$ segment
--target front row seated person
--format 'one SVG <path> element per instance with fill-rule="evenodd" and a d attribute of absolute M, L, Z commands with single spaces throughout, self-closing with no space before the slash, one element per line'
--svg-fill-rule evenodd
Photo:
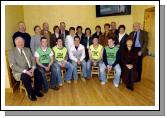
<path fill-rule="evenodd" d="M 48 44 L 48 39 L 45 37 L 41 37 L 40 42 L 40 46 L 36 51 L 34 55 L 36 60 L 37 66 L 41 73 L 42 73 L 42 77 L 43 89 L 44 93 L 47 93 L 49 88 L 48 82 L 46 76 L 46 72 L 51 72 L 50 81 L 50 88 L 56 90 L 58 90 L 59 89 L 57 85 L 56 84 L 57 79 L 56 81 L 57 76 L 56 78 L 57 74 L 56 69 L 53 65 L 53 56 L 54 54 L 52 50 L 47 46 Z"/>
<path fill-rule="evenodd" d="M 103 62 L 102 60 L 103 46 L 98 43 L 98 37 L 93 37 L 93 44 L 90 46 L 89 51 L 89 55 L 90 61 L 89 59 L 87 63 L 88 67 L 86 68 L 90 69 L 88 71 L 88 76 L 91 76 L 91 66 L 95 66 L 99 67 L 99 70 L 102 66 Z M 99 79 L 101 80 L 101 85 L 103 83 L 103 79 L 100 73 Z"/>
<path fill-rule="evenodd" d="M 75 83 L 77 83 L 78 78 L 77 67 L 80 66 L 82 67 L 82 76 L 81 80 L 84 81 L 85 81 L 86 76 L 87 77 L 86 69 L 87 65 L 86 67 L 85 56 L 85 49 L 83 45 L 81 44 L 80 43 L 80 38 L 79 36 L 75 36 L 74 39 L 74 45 L 70 48 L 69 55 L 71 61 L 74 68 L 73 73 L 73 78 Z"/>
<path fill-rule="evenodd" d="M 67 56 L 68 58 L 67 52 L 67 48 L 63 46 L 63 39 L 59 37 L 57 40 L 57 45 L 53 47 L 53 49 L 55 57 L 54 56 L 55 60 L 54 65 L 55 66 L 57 71 L 58 85 L 61 86 L 62 86 L 62 80 L 61 69 L 64 68 L 66 69 L 66 73 L 64 79 L 66 82 L 70 84 L 71 83 L 71 79 L 73 70 L 73 67 L 71 63 L 67 62 Z"/>
<path fill-rule="evenodd" d="M 25 43 L 24 39 L 21 37 L 19 36 L 14 39 L 15 43 L 16 47 L 15 47 L 9 51 L 9 56 L 8 54 L 9 59 L 9 63 L 12 70 L 13 75 L 16 81 L 22 81 L 23 84 L 26 89 L 26 90 L 28 94 L 28 98 L 32 101 L 33 101 L 37 100 L 36 96 L 38 97 L 42 97 L 43 95 L 40 91 L 42 87 L 42 82 L 41 84 L 42 78 L 42 76 L 40 72 L 35 67 L 35 62 L 32 54 L 29 48 L 24 47 L 24 43 Z M 31 84 L 31 79 L 34 75 L 34 89 Z"/>
<path fill-rule="evenodd" d="M 103 83 L 104 85 L 106 81 L 106 68 L 109 73 L 113 68 L 115 72 L 115 74 L 113 82 L 114 86 L 117 87 L 119 86 L 121 73 L 121 68 L 119 64 L 120 58 L 119 48 L 114 44 L 115 42 L 114 38 L 110 37 L 108 39 L 108 46 L 105 47 L 103 53 L 103 63 L 104 61 L 102 68 L 100 68 L 100 73 L 102 77 Z"/>

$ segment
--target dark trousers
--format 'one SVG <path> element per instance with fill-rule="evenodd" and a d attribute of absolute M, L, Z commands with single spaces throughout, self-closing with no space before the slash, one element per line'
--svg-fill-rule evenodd
<path fill-rule="evenodd" d="M 133 73 L 134 75 L 133 69 L 129 69 L 127 74 L 126 81 L 126 87 L 128 87 L 133 88 L 134 78 L 132 77 L 134 77 Z"/>
<path fill-rule="evenodd" d="M 142 62 L 143 56 L 141 55 L 142 56 L 138 56 L 137 61 L 137 70 L 138 76 L 136 81 L 140 81 L 141 80 L 142 70 Z M 138 53 L 141 49 L 142 48 L 136 48 L 136 49 Z"/>
<path fill-rule="evenodd" d="M 40 71 L 37 70 L 39 69 L 35 69 L 34 72 L 34 89 L 32 88 L 31 81 L 31 77 L 25 73 L 22 73 L 21 76 L 21 80 L 23 84 L 27 91 L 28 95 L 34 95 L 40 91 L 42 87 L 42 75 Z"/>

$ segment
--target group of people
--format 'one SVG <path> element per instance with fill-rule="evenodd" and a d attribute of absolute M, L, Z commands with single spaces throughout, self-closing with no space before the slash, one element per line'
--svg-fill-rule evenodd
<path fill-rule="evenodd" d="M 24 22 L 19 22 L 19 31 L 13 34 L 13 40 L 14 48 L 9 51 L 9 63 L 13 73 L 14 78 L 18 81 L 22 81 L 28 93 L 29 99 L 33 101 L 37 99 L 36 96 L 41 97 L 44 95 L 42 94 L 48 92 L 49 87 L 55 90 L 59 90 L 59 87 L 63 85 L 62 80 L 61 70 L 64 69 L 66 70 L 65 76 L 63 79 L 70 85 L 72 78 L 76 84 L 78 79 L 77 68 L 79 65 L 82 69 L 82 75 L 81 79 L 84 83 L 87 80 L 91 79 L 91 66 L 99 66 L 99 78 L 101 85 L 105 85 L 107 81 L 106 77 L 106 73 L 114 69 L 115 73 L 113 84 L 115 87 L 119 87 L 121 77 L 125 83 L 127 88 L 133 91 L 134 87 L 134 82 L 137 82 L 141 80 L 142 64 L 142 60 L 145 55 L 147 55 L 148 33 L 145 31 L 141 30 L 140 23 L 134 23 L 133 26 L 134 31 L 133 31 L 128 35 L 125 31 L 125 25 L 120 25 L 116 30 L 116 22 L 113 22 L 104 24 L 104 33 L 101 32 L 101 26 L 97 25 L 95 28 L 96 32 L 92 35 L 90 27 L 85 28 L 85 32 L 83 34 L 82 26 L 77 26 L 77 28 L 71 27 L 67 31 L 65 22 L 60 22 L 60 26 L 57 25 L 53 27 L 53 35 L 49 30 L 49 24 L 46 22 L 43 23 L 43 30 L 38 24 L 34 28 L 35 35 L 31 36 L 26 32 L 26 27 Z M 50 72 L 50 85 L 48 85 L 46 74 L 48 72 Z M 31 78 L 34 77 L 34 88 L 32 88 L 31 83 Z"/>

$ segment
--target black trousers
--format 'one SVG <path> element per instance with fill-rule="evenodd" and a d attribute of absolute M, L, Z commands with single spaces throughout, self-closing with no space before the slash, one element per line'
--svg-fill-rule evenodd
<path fill-rule="evenodd" d="M 22 73 L 21 76 L 21 80 L 23 84 L 27 91 L 28 95 L 34 95 L 39 92 L 42 88 L 42 76 L 41 72 L 37 69 L 35 69 L 34 72 L 34 88 L 32 87 L 31 82 L 31 77 L 25 73 Z"/>
<path fill-rule="evenodd" d="M 133 88 L 134 82 L 134 78 L 132 77 L 134 77 L 133 73 L 134 75 L 133 70 L 134 69 L 129 69 L 128 72 L 126 79 L 126 87 L 128 87 Z"/>
<path fill-rule="evenodd" d="M 140 81 L 141 80 L 142 70 L 142 64 L 143 56 L 141 55 L 142 56 L 138 56 L 137 61 L 137 70 L 138 76 L 136 81 Z M 142 48 L 136 48 L 136 49 L 138 53 L 141 49 Z"/>

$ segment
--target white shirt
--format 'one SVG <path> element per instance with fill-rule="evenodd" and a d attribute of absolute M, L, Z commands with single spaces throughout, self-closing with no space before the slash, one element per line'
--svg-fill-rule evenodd
<path fill-rule="evenodd" d="M 83 45 L 81 44 L 80 44 L 77 49 L 77 51 L 74 44 L 70 49 L 69 54 L 70 59 L 73 61 L 77 62 L 78 60 L 83 61 L 83 60 L 85 57 L 85 49 Z"/>
<path fill-rule="evenodd" d="M 70 49 L 74 44 L 74 37 L 70 36 L 72 35 L 67 35 L 65 41 L 65 45 L 68 51 L 70 50 Z"/>
<path fill-rule="evenodd" d="M 36 51 L 35 50 L 34 57 L 38 57 L 39 59 L 39 53 Z M 49 55 L 50 57 L 54 55 L 53 51 L 51 51 L 51 53 Z M 47 49 L 48 48 L 43 49 L 43 48 L 41 49 L 45 52 Z"/>
<path fill-rule="evenodd" d="M 125 34 L 125 32 L 122 34 L 119 33 L 119 43 Z"/>

